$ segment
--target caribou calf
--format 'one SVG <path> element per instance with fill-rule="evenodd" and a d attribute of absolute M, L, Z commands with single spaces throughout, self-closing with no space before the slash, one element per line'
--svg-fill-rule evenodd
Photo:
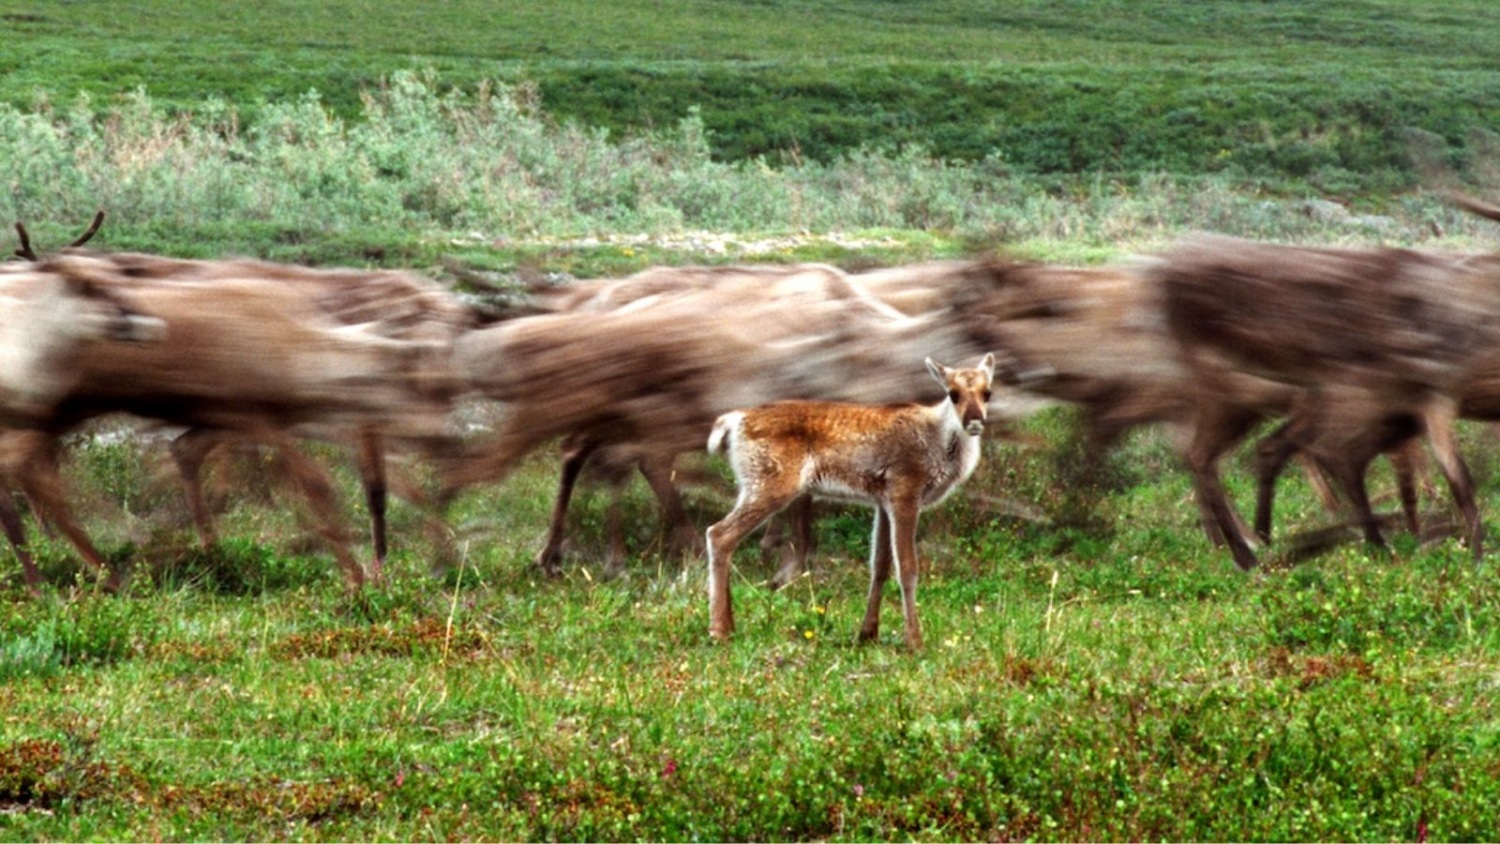
<path fill-rule="evenodd" d="M 902 595 L 906 645 L 917 650 L 923 643 L 916 607 L 917 560 L 915 534 L 919 511 L 942 501 L 975 470 L 980 454 L 980 441 L 995 374 L 995 356 L 987 353 L 974 369 L 951 369 L 926 359 L 928 370 L 947 391 L 947 398 L 936 404 L 869 405 L 811 401 L 785 401 L 725 414 L 716 420 L 707 445 L 711 454 L 726 449 L 740 491 L 734 510 L 708 529 L 710 635 L 724 640 L 734 631 L 728 575 L 732 554 L 743 537 L 805 493 L 874 505 L 869 601 L 858 638 L 864 642 L 877 636 L 881 595 L 894 561 Z"/>

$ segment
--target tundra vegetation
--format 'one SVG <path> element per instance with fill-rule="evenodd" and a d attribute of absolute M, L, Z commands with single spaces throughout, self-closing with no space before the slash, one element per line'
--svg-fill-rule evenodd
<path fill-rule="evenodd" d="M 908 654 L 896 630 L 856 646 L 868 575 L 869 510 L 821 508 L 811 572 L 772 592 L 775 565 L 745 546 L 735 559 L 736 637 L 714 644 L 706 634 L 705 565 L 665 554 L 653 496 L 639 480 L 626 489 L 627 576 L 603 578 L 605 495 L 580 488 L 561 578 L 542 578 L 534 567 L 556 485 L 556 455 L 545 448 L 453 502 L 442 572 L 423 512 L 393 501 L 385 581 L 351 595 L 294 490 L 263 453 L 221 453 L 203 481 L 220 541 L 203 551 L 164 443 L 107 419 L 68 436 L 63 468 L 73 507 L 106 559 L 132 573 L 121 594 L 109 595 L 64 539 L 34 530 L 33 555 L 47 586 L 32 597 L 13 559 L 0 597 L 0 835 L 8 839 L 1311 839 L 1500 839 L 1500 578 L 1490 557 L 1475 566 L 1435 472 L 1421 476 L 1422 536 L 1388 528 L 1384 550 L 1328 515 L 1296 472 L 1277 488 L 1277 538 L 1247 575 L 1204 538 L 1181 457 L 1162 428 L 1133 429 L 1103 456 L 1081 445 L 1097 418 L 1059 407 L 991 436 L 971 481 L 921 520 L 923 653 Z M 7 33 L 0 111 L 0 220 L 25 219 L 39 248 L 69 241 L 97 206 L 111 217 L 90 245 L 195 258 L 243 255 L 304 263 L 410 268 L 473 291 L 624 274 L 656 264 L 822 260 L 850 269 L 955 255 L 981 246 L 1060 263 L 1092 264 L 1159 247 L 1191 229 L 1310 245 L 1493 249 L 1495 227 L 1411 186 L 1407 138 L 1421 138 L 1453 172 L 1486 185 L 1482 113 L 1493 113 L 1492 42 L 1477 2 L 1426 11 L 1377 1 L 1321 5 L 1317 17 L 1258 2 L 1105 12 L 1101 4 L 1010 4 L 1009 41 L 975 43 L 980 3 L 932 3 L 920 27 L 893 4 L 846 3 L 804 30 L 762 31 L 799 4 L 695 4 L 677 17 L 588 3 L 591 26 L 556 29 L 578 15 L 479 24 L 480 5 L 452 4 L 451 19 L 321 3 L 243 19 L 231 8 L 210 25 L 183 3 L 140 3 L 107 19 L 79 4 L 0 2 Z M 1492 549 L 1497 463 L 1490 429 L 1456 424 Z M 346 525 L 360 520 L 358 471 L 339 448 L 307 447 L 338 486 Z M 971 154 L 947 145 L 974 132 L 946 129 L 913 102 L 1014 133 Z M 687 515 L 703 528 L 733 505 L 728 479 L 685 488 Z M 1233 452 L 1219 463 L 1231 499 L 1254 500 L 1253 454 Z M 1378 461 L 1368 483 L 1380 513 L 1396 509 L 1390 469 Z M 1045 158 L 1036 150 L 1055 139 L 1109 160 Z M 1133 126 L 1160 157 L 1110 144 Z M 1034 109 L 1001 120 L 987 90 Z M 911 136 L 881 135 L 855 119 L 910 127 Z M 806 57 L 849 36 L 848 55 Z"/>

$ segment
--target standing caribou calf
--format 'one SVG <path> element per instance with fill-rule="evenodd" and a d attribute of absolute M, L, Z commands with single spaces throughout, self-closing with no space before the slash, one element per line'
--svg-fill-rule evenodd
<path fill-rule="evenodd" d="M 866 405 L 834 402 L 786 401 L 723 414 L 715 423 L 708 442 L 710 454 L 726 449 L 740 491 L 734 510 L 707 530 L 711 635 L 722 640 L 734 631 L 728 572 L 733 551 L 747 534 L 806 492 L 875 506 L 870 564 L 871 578 L 867 609 L 858 637 L 864 642 L 877 636 L 881 595 L 894 561 L 902 595 L 906 645 L 917 650 L 923 643 L 916 607 L 917 558 L 914 535 L 920 510 L 940 502 L 973 473 L 980 455 L 980 441 L 995 373 L 995 356 L 988 353 L 974 369 L 951 369 L 926 359 L 928 369 L 947 391 L 947 399 L 932 405 Z"/>

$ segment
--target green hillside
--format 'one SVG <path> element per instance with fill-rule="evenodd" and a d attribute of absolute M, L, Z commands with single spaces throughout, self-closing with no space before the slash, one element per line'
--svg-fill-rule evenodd
<path fill-rule="evenodd" d="M 360 94 L 398 69 L 433 68 L 445 83 L 468 88 L 483 78 L 535 83 L 548 114 L 610 129 L 615 137 L 674 124 L 698 105 L 717 159 L 829 160 L 863 145 L 888 150 L 915 144 L 937 159 L 998 159 L 1020 172 L 1224 172 L 1340 193 L 1385 193 L 1411 184 L 1403 136 L 1409 126 L 1437 133 L 1453 145 L 1459 164 L 1475 133 L 1493 127 L 1500 112 L 1500 27 L 1485 24 L 1492 7 L 1477 0 L 1432 5 L 1401 0 L 1346 2 L 1019 2 L 804 2 L 797 0 L 666 2 L 448 3 L 274 2 L 204 7 L 181 0 L 106 3 L 0 2 L 0 17 L 10 34 L 0 55 L 0 100 L 32 107 L 42 94 L 55 103 L 87 90 L 97 105 L 142 86 L 155 101 L 189 109 L 210 95 L 236 103 L 252 120 L 259 102 L 287 100 L 314 88 L 337 114 L 358 117 Z"/>

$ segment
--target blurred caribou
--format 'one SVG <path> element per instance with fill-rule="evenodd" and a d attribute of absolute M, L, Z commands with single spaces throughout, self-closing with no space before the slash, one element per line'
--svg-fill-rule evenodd
<path fill-rule="evenodd" d="M 1500 351 L 1500 258 L 1440 255 L 1399 249 L 1321 249 L 1265 244 L 1220 237 L 1199 237 L 1165 252 L 1148 273 L 1162 286 L 1164 313 L 1184 364 L 1193 374 L 1192 442 L 1187 454 L 1198 494 L 1224 532 L 1234 558 L 1243 569 L 1258 562 L 1243 534 L 1226 528 L 1236 521 L 1215 468 L 1218 457 L 1244 434 L 1233 419 L 1234 381 L 1247 375 L 1296 389 L 1296 402 L 1262 471 L 1263 527 L 1269 528 L 1269 465 L 1294 448 L 1313 455 L 1355 504 L 1367 540 L 1382 542 L 1364 485 L 1364 468 L 1375 455 L 1420 435 L 1427 439 L 1466 523 L 1468 540 L 1476 561 L 1481 553 L 1481 527 L 1469 472 L 1455 446 L 1452 429 L 1477 368 Z"/>
<path fill-rule="evenodd" d="M 263 279 L 281 284 L 339 325 L 356 326 L 389 339 L 446 348 L 462 333 L 477 325 L 474 311 L 430 280 L 409 273 L 386 270 L 320 269 L 248 259 L 209 261 L 180 260 L 134 253 L 116 253 L 100 257 L 113 263 L 124 276 L 140 281 L 213 283 L 225 279 Z M 385 465 L 387 446 L 375 424 L 334 428 L 302 426 L 295 434 L 353 444 L 371 523 L 374 573 L 380 573 L 388 553 L 386 522 L 387 478 Z M 184 484 L 189 506 L 205 547 L 213 544 L 215 533 L 202 493 L 201 476 L 203 463 L 213 450 L 240 437 L 231 430 L 200 426 L 189 429 L 173 441 L 171 451 Z"/>
<path fill-rule="evenodd" d="M 507 408 L 497 433 L 481 442 L 449 474 L 450 493 L 470 484 L 502 477 L 536 447 L 560 435 L 596 448 L 626 449 L 646 464 L 669 468 L 679 454 L 698 451 L 715 417 L 728 410 L 789 397 L 900 402 L 924 395 L 920 363 L 928 354 L 953 358 L 983 355 L 982 334 L 967 314 L 946 305 L 915 317 L 901 314 L 837 269 L 814 267 L 697 269 L 679 284 L 664 284 L 658 275 L 651 293 L 602 310 L 581 309 L 514 320 L 468 334 L 457 342 L 456 360 L 477 391 Z M 562 492 L 567 493 L 570 476 L 565 470 Z M 618 284 L 602 286 L 621 295 Z"/>
<path fill-rule="evenodd" d="M 103 568 L 103 560 L 69 512 L 57 475 L 58 437 L 88 418 L 119 411 L 198 429 L 242 435 L 275 446 L 320 520 L 320 533 L 328 541 L 351 587 L 362 585 L 366 573 L 349 552 L 337 519 L 333 489 L 325 473 L 289 443 L 294 431 L 352 430 L 374 441 L 389 437 L 435 453 L 450 444 L 447 418 L 459 386 L 450 368 L 451 335 L 405 337 L 415 309 L 399 307 L 401 297 L 381 297 L 379 279 L 365 278 L 368 283 L 319 285 L 305 277 L 311 272 L 258 262 L 174 262 L 147 256 L 66 254 L 31 263 L 33 273 L 69 284 L 85 284 L 137 302 L 162 322 L 163 342 L 150 344 L 94 343 L 73 356 L 69 387 L 6 444 L 4 456 L 13 477 L 20 481 L 46 517 L 67 536 L 87 562 Z M 36 571 L 27 566 L 27 579 L 35 583 Z"/>
<path fill-rule="evenodd" d="M 1288 421 L 1259 445 L 1257 457 L 1257 493 L 1256 526 L 1261 538 L 1268 540 L 1275 481 L 1282 466 L 1293 453 L 1315 451 L 1330 438 L 1319 404 L 1310 403 L 1296 411 Z M 1419 458 L 1418 439 L 1426 431 L 1421 418 L 1394 409 L 1372 424 L 1372 430 L 1353 440 L 1356 446 L 1371 447 L 1370 441 L 1390 444 L 1394 452 L 1404 456 L 1397 464 L 1397 478 L 1410 531 L 1417 532 L 1414 476 Z M 1500 347 L 1476 345 L 1457 382 L 1458 417 L 1491 422 L 1500 421 Z M 1474 275 L 1491 276 L 1500 269 L 1496 256 L 1438 256 L 1452 264 L 1452 272 L 1483 288 L 1489 282 Z M 1343 471 L 1351 476 L 1344 483 L 1355 488 L 1355 496 L 1362 495 L 1363 459 L 1357 449 L 1339 449 L 1346 465 L 1330 467 L 1331 474 Z M 1489 220 L 1500 221 L 1500 208 L 1460 193 L 1449 193 L 1449 198 L 1460 208 Z M 1382 542 L 1373 513 L 1365 506 L 1361 515 L 1366 538 L 1373 543 Z M 1313 453 L 1313 459 L 1327 462 L 1326 456 Z"/>
<path fill-rule="evenodd" d="M 621 310 L 635 312 L 689 293 L 704 294 L 696 299 L 716 304 L 725 313 L 747 297 L 777 297 L 806 295 L 835 299 L 860 297 L 858 292 L 850 289 L 841 270 L 824 264 L 654 267 L 621 279 L 597 279 L 532 291 L 532 300 L 545 314 L 600 313 Z M 534 562 L 545 573 L 556 576 L 560 571 L 567 516 L 574 488 L 586 465 L 611 486 L 614 495 L 607 512 L 608 551 L 604 570 L 612 575 L 622 572 L 626 554 L 621 510 L 623 485 L 633 470 L 639 471 L 658 501 L 669 548 L 676 552 L 701 553 L 701 534 L 691 523 L 677 487 L 676 454 L 664 455 L 657 450 L 622 440 L 610 441 L 583 431 L 564 437 L 559 483 L 549 521 L 548 535 Z M 806 508 L 798 508 L 798 536 L 811 535 Z M 807 542 L 798 541 L 790 557 L 799 565 L 807 552 Z"/>
<path fill-rule="evenodd" d="M 157 342 L 164 333 L 162 321 L 144 314 L 129 298 L 87 279 L 40 271 L 33 263 L 38 260 L 25 225 L 19 222 L 14 225 L 20 243 L 13 254 L 25 261 L 0 264 L 0 354 L 6 361 L 0 372 L 0 468 L 11 464 L 5 458 L 21 441 L 14 432 L 29 430 L 49 417 L 78 380 L 78 356 L 87 344 L 107 340 L 123 343 Z M 10 495 L 0 493 L 0 522 L 22 565 L 29 585 L 34 587 L 41 579 L 26 547 L 23 521 Z M 69 249 L 83 245 L 96 234 L 106 215 L 100 210 L 84 233 L 69 244 Z"/>
<path fill-rule="evenodd" d="M 1045 362 L 1052 376 L 1027 386 L 1028 391 L 1081 408 L 1092 450 L 1105 449 L 1133 426 L 1165 424 L 1178 451 L 1188 458 L 1191 449 L 1200 380 L 1181 358 L 1163 311 L 1161 286 L 1147 267 L 1073 268 L 991 259 L 902 267 L 857 277 L 879 293 L 882 284 L 898 279 L 908 288 L 964 290 L 969 311 L 982 318 L 989 346 L 1009 351 L 1024 360 Z M 1304 390 L 1246 371 L 1220 372 L 1214 400 L 1221 418 L 1218 428 L 1232 445 L 1260 423 L 1292 412 Z M 1231 533 L 1248 542 L 1249 531 L 1230 510 L 1227 522 L 1214 513 L 1205 497 L 1197 499 L 1205 532 L 1218 544 Z M 1388 456 L 1398 467 L 1408 519 L 1415 519 L 1415 495 L 1409 483 L 1410 450 L 1395 444 Z M 1309 466 L 1309 477 L 1319 486 L 1323 477 Z M 1331 494 L 1324 494 L 1325 506 L 1335 507 Z"/>

